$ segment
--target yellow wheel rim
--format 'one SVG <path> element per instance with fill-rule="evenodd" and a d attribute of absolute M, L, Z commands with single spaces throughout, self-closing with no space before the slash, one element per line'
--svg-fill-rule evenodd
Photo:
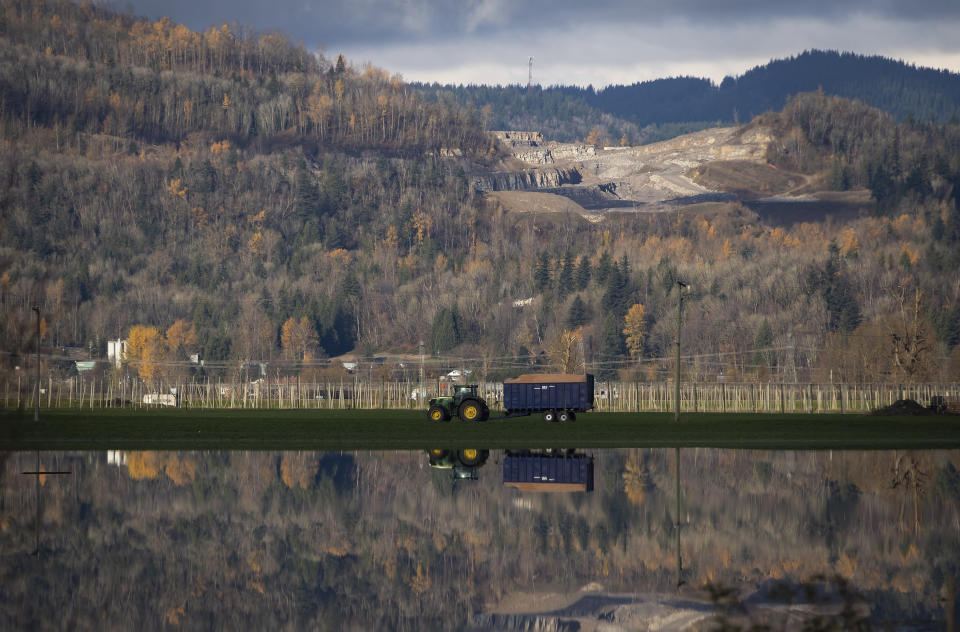
<path fill-rule="evenodd" d="M 464 417 L 472 420 L 478 416 L 478 409 L 474 406 L 468 406 L 464 411 Z"/>
<path fill-rule="evenodd" d="M 442 414 L 440 410 L 436 410 L 431 413 L 431 418 L 434 420 L 439 420 L 442 418 Z"/>
<path fill-rule="evenodd" d="M 473 460 L 477 458 L 479 452 L 475 449 L 466 449 L 463 453 L 464 457 L 469 460 Z"/>
<path fill-rule="evenodd" d="M 435 449 L 430 451 L 433 456 L 440 456 L 442 455 L 444 451 L 439 449 Z"/>

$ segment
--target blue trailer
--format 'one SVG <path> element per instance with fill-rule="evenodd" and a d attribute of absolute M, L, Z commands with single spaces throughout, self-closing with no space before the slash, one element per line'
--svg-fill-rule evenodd
<path fill-rule="evenodd" d="M 541 413 L 545 421 L 572 421 L 576 419 L 576 413 L 591 410 L 594 406 L 594 377 L 590 374 L 579 375 L 559 374 L 528 374 L 505 380 L 503 387 L 503 398 L 504 408 L 507 416 L 520 416 Z"/>
<path fill-rule="evenodd" d="M 507 487 L 512 487 L 521 491 L 550 492 L 593 492 L 594 482 L 593 457 L 569 451 L 540 452 L 522 451 L 507 451 L 503 464 L 503 484 Z"/>

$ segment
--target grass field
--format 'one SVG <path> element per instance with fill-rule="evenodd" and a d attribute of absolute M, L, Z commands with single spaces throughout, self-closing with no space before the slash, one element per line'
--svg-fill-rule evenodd
<path fill-rule="evenodd" d="M 574 423 L 548 423 L 535 416 L 474 423 L 429 421 L 423 412 L 400 411 L 220 410 L 106 410 L 93 411 L 59 410 L 41 412 L 41 420 L 34 423 L 32 413 L 0 412 L 0 450 L 101 450 L 105 449 L 256 450 L 314 449 L 323 450 L 425 449 L 434 447 L 521 448 L 719 447 L 753 449 L 960 449 L 960 416 L 888 417 L 849 415 L 692 414 L 685 414 L 677 425 L 669 413 L 583 413 Z"/>

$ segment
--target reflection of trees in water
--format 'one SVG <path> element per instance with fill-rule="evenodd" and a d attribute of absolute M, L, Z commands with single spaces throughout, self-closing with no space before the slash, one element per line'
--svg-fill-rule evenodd
<path fill-rule="evenodd" d="M 213 619 L 221 627 L 326 627 L 332 620 L 380 629 L 447 627 L 448 621 L 462 621 L 485 602 L 518 591 L 569 590 L 598 580 L 610 592 L 672 591 L 676 590 L 675 521 L 681 524 L 685 591 L 711 583 L 733 586 L 756 585 L 772 579 L 794 587 L 818 575 L 843 577 L 885 616 L 941 617 L 960 553 L 960 482 L 955 453 L 787 453 L 689 449 L 681 455 L 682 504 L 677 512 L 672 450 L 596 451 L 596 487 L 590 494 L 534 494 L 503 487 L 492 461 L 478 480 L 462 486 L 436 485 L 420 453 L 128 453 L 126 466 L 109 465 L 94 455 L 70 484 L 45 487 L 45 521 L 57 520 L 62 529 L 50 532 L 51 553 L 40 566 L 11 552 L 32 550 L 32 483 L 10 473 L 24 470 L 16 456 L 5 459 L 0 510 L 0 581 L 10 597 L 0 604 L 0 628 L 17 629 L 34 620 L 42 627 L 58 627 L 62 620 L 76 621 L 75 627 L 97 627 L 103 616 L 121 627 L 158 627 L 157 621 L 176 621 L 188 628 Z M 900 529 L 901 515 L 916 515 L 913 529 Z M 895 487 L 890 472 L 901 472 Z"/>

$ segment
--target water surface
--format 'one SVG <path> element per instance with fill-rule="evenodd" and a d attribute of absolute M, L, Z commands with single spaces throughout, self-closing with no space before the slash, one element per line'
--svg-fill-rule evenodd
<path fill-rule="evenodd" d="M 744 627 L 766 623 L 787 630 L 818 622 L 943 629 L 955 610 L 960 538 L 960 451 L 818 452 L 745 451 L 693 448 L 508 453 L 504 451 L 448 452 L 20 452 L 0 454 L 0 626 L 4 629 L 446 629 L 635 629 L 710 629 L 726 621 Z M 516 458 L 577 460 L 593 474 L 590 486 L 547 480 L 546 473 L 519 485 L 503 472 Z"/>

